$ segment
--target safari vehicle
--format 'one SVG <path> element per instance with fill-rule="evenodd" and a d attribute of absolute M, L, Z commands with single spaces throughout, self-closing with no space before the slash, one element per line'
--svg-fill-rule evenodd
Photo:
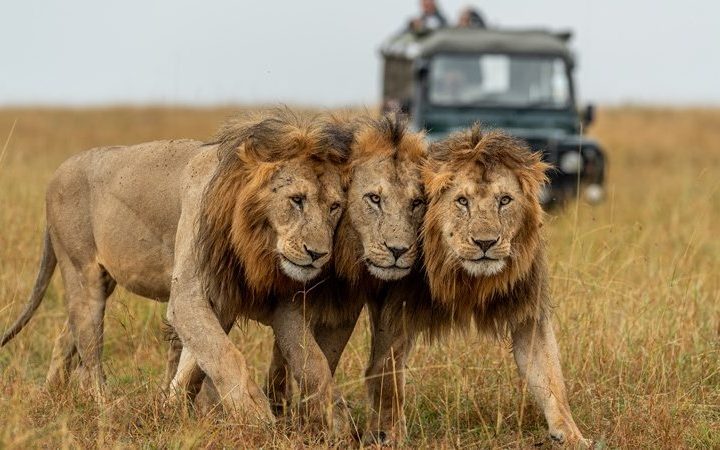
<path fill-rule="evenodd" d="M 543 30 L 515 30 L 468 28 L 446 28 L 420 34 L 408 32 L 390 38 L 380 49 L 383 60 L 383 110 L 409 113 L 413 127 L 426 130 L 430 140 L 440 139 L 450 132 L 467 127 L 477 121 L 487 127 L 498 128 L 526 141 L 533 150 L 542 152 L 544 160 L 555 167 L 548 175 L 552 182 L 541 195 L 541 202 L 547 205 L 558 204 L 579 194 L 592 203 L 602 200 L 605 163 L 604 153 L 599 143 L 585 137 L 583 131 L 593 121 L 594 109 L 590 104 L 581 114 L 576 107 L 575 90 L 573 79 L 574 58 L 568 46 L 571 33 L 555 33 Z"/>

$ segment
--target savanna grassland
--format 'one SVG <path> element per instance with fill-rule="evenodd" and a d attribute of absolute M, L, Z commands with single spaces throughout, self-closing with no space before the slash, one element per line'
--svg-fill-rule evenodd
<path fill-rule="evenodd" d="M 574 416 L 584 435 L 609 448 L 720 448 L 720 110 L 627 108 L 602 109 L 591 131 L 608 149 L 609 164 L 607 201 L 597 207 L 575 202 L 548 217 L 547 226 L 556 327 Z M 160 326 L 166 306 L 117 290 L 107 305 L 104 357 L 111 401 L 99 407 L 74 384 L 64 393 L 49 393 L 42 387 L 54 339 L 64 321 L 61 280 L 57 274 L 44 301 L 26 329 L 0 352 L 0 448 L 59 447 L 295 447 L 319 444 L 291 430 L 247 430 L 227 419 L 197 416 L 180 408 L 164 408 L 161 390 L 166 348 Z M 0 329 L 5 329 L 19 313 L 35 278 L 44 226 L 44 188 L 53 171 L 68 155 L 98 145 L 134 143 L 162 138 L 208 137 L 230 109 L 116 109 L 82 110 L 26 109 L 0 110 Z M 521 388 L 507 341 L 498 343 L 468 332 L 432 345 L 420 342 L 412 358 L 407 390 L 408 447 L 529 447 L 541 443 L 548 447 L 544 419 Z M 351 405 L 361 428 L 365 417 L 363 372 L 369 349 L 368 322 L 363 316 L 341 361 L 336 380 Z M 271 355 L 270 329 L 249 323 L 231 333 L 261 383 Z"/>

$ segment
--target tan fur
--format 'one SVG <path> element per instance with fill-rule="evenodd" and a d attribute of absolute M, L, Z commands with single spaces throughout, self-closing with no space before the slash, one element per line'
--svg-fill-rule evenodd
<path fill-rule="evenodd" d="M 405 433 L 405 424 L 401 414 L 404 390 L 404 379 L 402 374 L 412 343 L 406 346 L 396 341 L 393 331 L 402 328 L 402 314 L 388 319 L 381 314 L 384 294 L 403 284 L 413 270 L 417 271 L 421 262 L 419 233 L 426 206 L 425 194 L 421 182 L 421 168 L 428 156 L 423 134 L 406 132 L 403 122 L 386 117 L 358 130 L 351 160 L 352 180 L 348 194 L 348 210 L 336 235 L 336 274 L 349 283 L 348 298 L 364 299 L 370 312 L 372 343 L 366 373 L 366 383 L 370 404 L 365 442 L 389 443 L 402 439 Z M 392 271 L 388 273 L 379 270 L 377 266 L 387 266 L 394 260 L 396 266 L 408 267 L 408 271 Z M 381 198 L 380 208 L 375 208 L 366 197 L 367 193 L 378 193 Z M 393 258 L 387 253 L 390 247 L 407 249 L 401 258 Z M 397 420 L 397 426 L 383 433 L 383 425 Z M 394 352 L 401 346 L 403 351 Z"/>

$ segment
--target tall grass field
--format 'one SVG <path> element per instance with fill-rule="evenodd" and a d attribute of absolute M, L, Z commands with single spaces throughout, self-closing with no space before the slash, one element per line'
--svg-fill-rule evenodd
<path fill-rule="evenodd" d="M 609 160 L 606 201 L 595 207 L 577 201 L 549 214 L 544 228 L 548 242 L 554 319 L 572 410 L 579 428 L 601 448 L 720 448 L 720 109 L 603 108 L 588 133 L 603 143 Z M 108 377 L 109 402 L 99 406 L 72 381 L 66 392 L 47 392 L 43 385 L 53 343 L 65 320 L 62 282 L 57 273 L 42 304 L 25 330 L 0 352 L 0 448 L 185 448 L 310 447 L 328 445 L 280 424 L 276 429 L 247 429 L 222 416 L 203 416 L 183 408 L 163 407 L 162 385 L 167 346 L 160 329 L 166 306 L 118 289 L 109 300 L 105 321 L 104 366 Z M 105 109 L 0 109 L 0 332 L 17 317 L 32 287 L 40 257 L 44 226 L 44 190 L 53 171 L 66 157 L 90 147 L 183 137 L 207 139 L 232 109 L 113 108 Z M 471 332 L 452 336 L 434 344 L 419 342 L 410 361 L 407 391 L 408 447 L 455 448 L 550 448 L 544 418 L 522 389 L 508 342 L 494 341 Z M 366 416 L 363 374 L 369 351 L 368 321 L 363 314 L 340 363 L 336 379 L 361 429 Z M 264 381 L 273 342 L 269 328 L 250 323 L 232 331 L 232 337 L 246 357 L 257 382 Z"/>

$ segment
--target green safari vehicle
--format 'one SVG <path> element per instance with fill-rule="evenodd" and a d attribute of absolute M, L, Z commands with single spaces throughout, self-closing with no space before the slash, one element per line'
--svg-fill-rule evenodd
<path fill-rule="evenodd" d="M 544 160 L 555 168 L 548 174 L 552 181 L 540 197 L 544 205 L 553 205 L 578 196 L 592 203 L 601 201 L 604 195 L 605 156 L 599 143 L 584 136 L 584 131 L 593 119 L 595 109 L 590 105 L 581 112 L 577 110 L 573 75 L 575 61 L 568 45 L 571 33 L 555 33 L 544 30 L 515 30 L 472 28 L 444 28 L 424 33 L 407 32 L 391 37 L 381 48 L 383 63 L 382 107 L 385 112 L 398 111 L 409 115 L 413 128 L 426 130 L 429 140 L 440 139 L 452 131 L 465 128 L 477 121 L 487 127 L 498 128 L 526 141 L 533 151 L 542 152 Z"/>

